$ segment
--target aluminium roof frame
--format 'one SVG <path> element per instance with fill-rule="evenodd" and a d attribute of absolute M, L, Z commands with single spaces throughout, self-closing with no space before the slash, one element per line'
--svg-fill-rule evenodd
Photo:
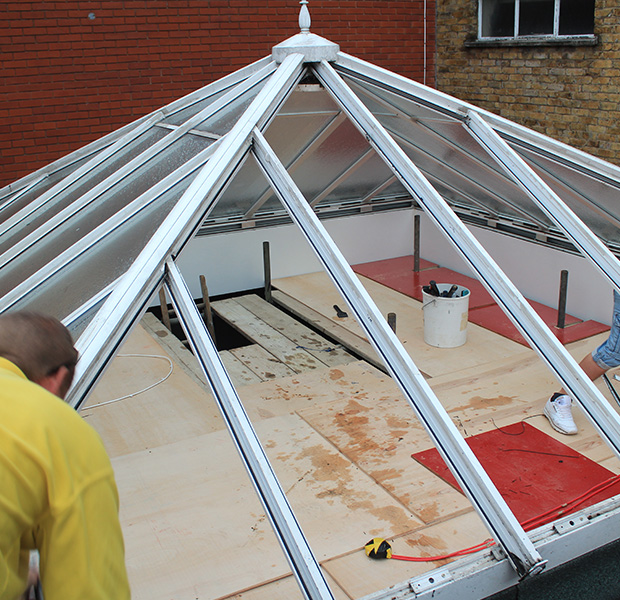
<path fill-rule="evenodd" d="M 305 74 L 313 73 L 397 178 L 457 250 L 534 349 L 576 399 L 608 445 L 620 456 L 620 419 L 516 288 L 398 143 L 347 84 L 342 74 L 415 98 L 417 102 L 456 118 L 505 173 L 555 222 L 616 289 L 620 289 L 620 266 L 616 258 L 515 151 L 510 143 L 530 145 L 555 154 L 559 148 L 565 156 L 604 178 L 620 182 L 618 169 L 474 107 L 335 50 L 333 43 L 308 33 L 309 20 L 301 34 L 274 48 L 274 60 L 265 59 L 215 85 L 224 95 L 200 115 L 211 114 L 223 106 L 243 91 L 263 79 L 265 84 L 230 131 L 104 223 L 1 300 L 0 311 L 7 310 L 86 249 L 92 247 L 131 214 L 147 205 L 157 194 L 192 171 L 200 170 L 128 270 L 67 318 L 75 321 L 95 306 L 101 306 L 76 343 L 81 357 L 68 401 L 78 409 L 157 290 L 164 283 L 174 305 L 305 598 L 334 598 L 277 480 L 174 261 L 218 201 L 248 155 L 253 155 L 268 183 L 309 242 L 461 486 L 503 552 L 485 552 L 478 569 L 470 569 L 472 558 L 450 569 L 464 568 L 471 583 L 485 576 L 490 594 L 540 572 L 548 559 L 553 566 L 567 560 L 584 549 L 568 549 L 558 537 L 558 525 L 541 528 L 530 535 L 525 533 L 409 356 L 312 210 L 310 202 L 291 178 L 292 161 L 288 171 L 265 138 L 264 131 Z M 405 582 L 399 589 L 399 598 L 425 596 L 479 598 L 480 585 L 450 593 L 449 576 L 422 577 L 427 582 Z M 585 527 L 570 528 L 570 535 L 582 545 L 587 527 L 596 526 L 597 539 L 586 542 L 594 548 L 608 540 L 610 520 L 620 520 L 618 503 L 610 500 Z M 107 137 L 106 157 L 161 119 L 158 111 L 123 129 L 124 136 Z M 38 200 L 42 204 L 70 183 L 63 180 Z M 16 187 L 24 193 L 39 180 L 40 174 L 25 179 Z M 29 205 L 8 224 L 16 226 L 33 211 Z M 47 225 L 22 245 L 35 244 L 49 231 Z M 149 156 L 175 139 L 171 137 L 152 146 Z M 187 100 L 169 106 L 168 113 L 185 108 Z M 7 262 L 18 258 L 20 247 L 5 255 Z M 260 199 L 245 213 L 251 217 L 259 208 Z M 90 167 L 104 159 L 96 155 L 86 163 Z M 190 128 L 187 124 L 174 131 L 177 137 Z M 83 166 L 73 176 L 73 181 L 87 172 Z M 94 200 L 93 190 L 79 201 Z M 393 591 L 372 596 L 393 597 Z"/>
<path fill-rule="evenodd" d="M 158 286 L 165 280 L 169 292 L 217 397 L 223 397 L 217 386 L 223 375 L 210 350 L 198 341 L 207 332 L 192 324 L 191 306 L 179 296 L 182 278 L 171 262 L 184 243 L 184 235 L 202 221 L 245 152 L 252 152 L 278 196 L 309 241 L 394 378 L 421 420 L 467 495 L 520 578 L 540 572 L 546 563 L 505 503 L 409 356 L 395 336 L 273 151 L 261 133 L 273 113 L 300 79 L 304 61 L 303 55 L 290 53 L 235 127 L 222 141 L 199 178 L 184 195 L 184 199 L 161 227 L 161 232 L 143 253 L 145 262 L 137 261 L 110 296 L 80 342 L 80 351 L 90 369 L 78 371 L 71 398 L 76 407 L 97 378 L 96 358 L 102 359 L 101 342 L 116 349 L 122 340 L 128 306 L 133 306 L 134 320 Z M 459 250 L 520 330 L 571 391 L 583 395 L 591 392 L 593 399 L 588 414 L 616 452 L 620 451 L 620 421 L 590 381 L 578 375 L 579 367 L 496 264 L 400 148 L 339 77 L 328 61 L 306 64 L 333 95 L 400 179 Z M 261 496 L 304 594 L 309 598 L 325 598 L 324 581 L 308 568 L 317 559 L 299 560 L 290 553 L 291 546 L 281 539 L 288 536 L 306 546 L 295 519 L 284 527 L 274 515 L 280 499 L 267 482 L 270 492 Z M 229 425 L 238 446 L 253 430 L 248 421 Z M 245 463 L 254 480 L 259 479 L 257 465 Z M 147 263 L 153 270 L 146 286 L 143 282 Z"/>

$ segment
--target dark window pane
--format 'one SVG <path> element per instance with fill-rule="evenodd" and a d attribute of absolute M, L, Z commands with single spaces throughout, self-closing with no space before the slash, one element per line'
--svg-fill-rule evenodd
<path fill-rule="evenodd" d="M 559 34 L 564 35 L 594 34 L 594 0 L 562 0 L 560 5 Z"/>
<path fill-rule="evenodd" d="M 514 34 L 514 26 L 515 4 L 515 0 L 483 0 L 482 7 L 482 37 L 512 37 Z"/>
<path fill-rule="evenodd" d="M 553 34 L 554 13 L 554 0 L 521 0 L 520 4 L 519 27 L 519 36 L 536 35 L 549 35 Z"/>

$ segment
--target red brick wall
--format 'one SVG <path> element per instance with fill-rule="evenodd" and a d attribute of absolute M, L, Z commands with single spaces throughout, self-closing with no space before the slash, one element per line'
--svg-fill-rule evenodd
<path fill-rule="evenodd" d="M 48 1 L 4 0 L 0 5 L 0 187 L 7 184 L 145 114 L 270 53 L 272 46 L 298 33 L 298 0 L 150 0 Z M 340 44 L 342 50 L 411 78 L 434 85 L 435 0 L 341 0 L 310 0 L 311 31 Z M 424 8 L 426 3 L 426 70 L 424 46 L 425 27 Z"/>

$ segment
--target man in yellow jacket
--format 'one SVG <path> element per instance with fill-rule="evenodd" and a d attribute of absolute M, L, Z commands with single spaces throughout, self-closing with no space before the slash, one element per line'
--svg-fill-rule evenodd
<path fill-rule="evenodd" d="M 17 600 L 27 586 L 30 550 L 38 550 L 40 557 L 40 581 L 45 600 L 124 600 L 130 597 L 124 557 L 124 547 L 118 515 L 118 495 L 110 461 L 98 435 L 73 409 L 62 400 L 70 387 L 77 359 L 77 353 L 67 329 L 55 319 L 32 313 L 8 313 L 0 317 L 0 600 Z"/>

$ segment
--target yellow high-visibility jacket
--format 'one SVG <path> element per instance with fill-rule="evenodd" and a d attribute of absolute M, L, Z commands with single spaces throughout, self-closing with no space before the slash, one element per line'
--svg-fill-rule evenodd
<path fill-rule="evenodd" d="M 118 515 L 119 502 L 112 466 L 99 436 L 69 405 L 26 378 L 19 368 L 0 356 L 0 600 L 16 600 L 26 587 L 30 549 L 39 550 L 42 589 L 46 600 L 88 599 L 93 600 L 124 600 L 130 598 L 124 555 L 124 546 Z"/>

